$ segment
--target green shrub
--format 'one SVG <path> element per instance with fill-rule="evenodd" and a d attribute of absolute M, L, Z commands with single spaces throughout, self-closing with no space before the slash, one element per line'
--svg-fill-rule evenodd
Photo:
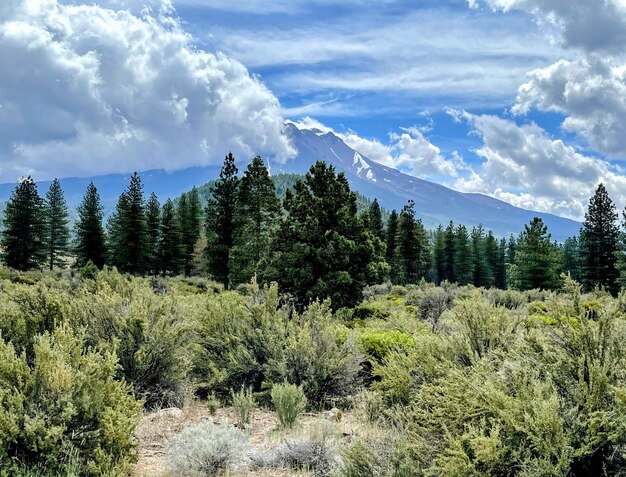
<path fill-rule="evenodd" d="M 34 339 L 32 363 L 28 363 L 24 355 L 18 355 L 13 345 L 0 339 L 0 449 L 0 469 L 24 466 L 30 469 L 45 469 L 48 473 L 65 475 L 69 470 L 79 468 L 79 475 L 100 475 L 126 472 L 135 457 L 135 442 L 132 435 L 139 418 L 141 403 L 135 401 L 128 386 L 114 379 L 118 363 L 114 354 L 84 347 L 84 335 L 73 331 L 68 325 L 63 326 Z"/>
<path fill-rule="evenodd" d="M 221 406 L 221 402 L 217 397 L 216 395 L 212 393 L 208 396 L 207 397 L 207 408 L 210 414 L 214 415 Z"/>
<path fill-rule="evenodd" d="M 366 356 L 378 363 L 382 363 L 391 350 L 406 349 L 414 346 L 414 339 L 408 334 L 398 331 L 386 331 L 364 330 L 359 336 L 358 340 Z"/>
<path fill-rule="evenodd" d="M 236 415 L 238 427 L 243 428 L 251 424 L 255 408 L 256 410 L 256 403 L 251 388 L 245 388 L 243 386 L 239 392 L 231 391 L 232 404 Z"/>
<path fill-rule="evenodd" d="M 282 384 L 273 384 L 271 391 L 271 397 L 281 428 L 292 428 L 296 422 L 299 414 L 306 409 L 307 401 L 301 386 L 297 386 L 287 383 Z"/>
<path fill-rule="evenodd" d="M 190 476 L 213 476 L 226 469 L 241 467 L 247 464 L 249 451 L 248 432 L 230 425 L 226 422 L 222 422 L 219 426 L 214 424 L 210 419 L 200 424 L 186 428 L 179 434 L 173 437 L 168 443 L 166 453 L 168 463 L 171 469 L 179 475 Z"/>

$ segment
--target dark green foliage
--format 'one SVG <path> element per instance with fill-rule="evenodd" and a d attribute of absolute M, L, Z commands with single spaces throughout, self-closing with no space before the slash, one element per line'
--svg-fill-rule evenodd
<path fill-rule="evenodd" d="M 60 183 L 57 179 L 54 179 L 50 186 L 46 196 L 45 208 L 46 222 L 46 234 L 45 241 L 48 266 L 51 271 L 55 266 L 60 267 L 65 264 L 64 256 L 67 254 L 69 247 L 69 221 L 67 205 L 64 196 Z"/>
<path fill-rule="evenodd" d="M 146 217 L 146 210 L 143 195 L 143 187 L 139 175 L 135 172 L 131 177 L 129 186 L 120 196 L 114 213 L 109 222 L 108 233 L 109 237 L 110 263 L 122 271 L 134 274 L 141 274 L 146 272 L 149 260 L 148 235 L 148 227 Z"/>
<path fill-rule="evenodd" d="M 590 201 L 581 232 L 580 241 L 580 251 L 582 278 L 582 283 L 586 289 L 590 290 L 597 286 L 601 286 L 613 294 L 617 293 L 617 282 L 618 272 L 616 267 L 619 233 L 617 222 L 618 215 L 605 187 L 601 183 Z"/>
<path fill-rule="evenodd" d="M 462 285 L 465 285 L 473 282 L 474 275 L 473 272 L 473 255 L 470 240 L 467 229 L 464 225 L 459 225 L 456 229 L 454 235 L 454 259 L 453 274 L 455 279 L 454 281 Z"/>
<path fill-rule="evenodd" d="M 485 236 L 483 226 L 473 227 L 471 234 L 471 245 L 473 264 L 473 284 L 478 287 L 489 287 L 493 285 L 493 273 L 491 264 L 489 260 L 490 257 L 487 248 L 487 237 Z M 495 243 L 495 239 L 491 235 L 490 248 L 489 253 L 494 254 L 497 250 Z"/>
<path fill-rule="evenodd" d="M 4 228 L 2 232 L 2 254 L 6 265 L 12 268 L 23 271 L 38 267 L 46 260 L 46 228 L 45 205 L 38 193 L 34 180 L 30 176 L 21 180 L 16 187 L 5 207 L 3 224 Z"/>
<path fill-rule="evenodd" d="M 445 230 L 444 238 L 445 256 L 445 276 L 441 278 L 450 282 L 454 282 L 457 280 L 455 263 L 457 259 L 456 246 L 457 245 L 455 229 L 453 222 L 451 220 Z"/>
<path fill-rule="evenodd" d="M 429 263 L 429 258 L 428 245 L 424 228 L 420 220 L 415 219 L 414 201 L 409 201 L 400 214 L 398 223 L 397 238 L 395 261 L 397 265 L 397 283 L 402 284 L 416 283 L 425 276 Z"/>
<path fill-rule="evenodd" d="M 393 283 L 397 282 L 398 270 L 397 264 L 395 259 L 396 257 L 397 233 L 398 229 L 398 215 L 395 209 L 392 211 L 387 222 L 386 234 L 386 260 L 390 267 L 390 278 Z"/>
<path fill-rule="evenodd" d="M 230 284 L 235 285 L 249 282 L 258 271 L 260 259 L 267 254 L 270 240 L 278 225 L 281 208 L 280 201 L 276 195 L 275 188 L 261 157 L 256 156 L 248 166 L 240 183 L 237 207 L 235 212 L 233 246 L 230 253 Z"/>
<path fill-rule="evenodd" d="M 566 239 L 561 248 L 561 250 L 563 257 L 563 269 L 565 273 L 570 273 L 572 279 L 580 283 L 582 279 L 581 267 L 580 244 L 578 238 L 574 236 Z"/>
<path fill-rule="evenodd" d="M 377 252 L 376 239 L 357 216 L 356 197 L 350 190 L 347 179 L 343 173 L 336 174 L 334 168 L 318 161 L 306 175 L 304 181 L 296 183 L 294 193 L 288 192 L 284 202 L 286 212 L 274 241 L 262 276 L 265 281 L 276 281 L 284 292 L 293 294 L 300 308 L 315 300 L 331 297 L 333 309 L 353 306 L 360 301 L 364 286 L 379 281 L 386 270 L 382 257 Z"/>
<path fill-rule="evenodd" d="M 161 208 L 157 197 L 153 192 L 147 202 L 146 209 L 147 237 L 147 272 L 154 275 L 158 274 L 160 270 L 160 260 L 161 230 Z"/>
<path fill-rule="evenodd" d="M 502 238 L 499 243 L 498 252 L 497 258 L 494 263 L 494 284 L 496 288 L 503 289 L 507 289 L 506 268 L 507 246 L 506 240 Z"/>
<path fill-rule="evenodd" d="M 513 286 L 519 290 L 542 289 L 552 290 L 561 287 L 559 276 L 561 267 L 561 257 L 556 245 L 552 242 L 546 226 L 540 218 L 534 218 L 525 228 L 517 245 L 514 268 L 512 274 Z"/>
<path fill-rule="evenodd" d="M 99 268 L 103 268 L 106 257 L 106 246 L 104 229 L 102 224 L 103 218 L 103 210 L 97 190 L 94 184 L 90 183 L 88 187 L 81 203 L 78 208 L 78 219 L 75 225 L 75 232 L 76 240 L 75 244 L 76 262 L 77 266 L 83 267 L 90 262 Z"/>
<path fill-rule="evenodd" d="M 199 192 L 195 185 L 190 192 L 182 195 L 179 201 L 178 213 L 178 217 L 181 234 L 181 242 L 183 249 L 183 258 L 185 275 L 191 275 L 193 266 L 193 259 L 196 243 L 200 237 L 201 229 L 201 206 Z"/>
<path fill-rule="evenodd" d="M 206 232 L 208 243 L 206 251 L 209 271 L 213 278 L 228 288 L 230 271 L 230 252 L 234 244 L 234 235 L 235 225 L 234 221 L 237 204 L 240 180 L 237 176 L 238 170 L 235 164 L 235 158 L 230 152 L 226 157 L 220 173 L 220 178 L 211 189 L 212 198 L 208 201 L 206 209 Z"/>
<path fill-rule="evenodd" d="M 161 215 L 161 226 L 159 248 L 159 269 L 163 275 L 177 275 L 183 270 L 183 246 L 181 242 L 181 235 L 179 219 L 175 212 L 173 202 L 168 199 L 163 205 Z"/>
<path fill-rule="evenodd" d="M 381 208 L 379 204 L 377 199 L 374 199 L 369 209 L 369 216 L 370 224 L 369 222 L 370 230 L 373 235 L 377 237 L 383 242 L 385 238 L 385 234 L 382 216 Z"/>
<path fill-rule="evenodd" d="M 438 284 L 447 279 L 447 261 L 446 250 L 445 233 L 443 228 L 440 224 L 434 233 L 433 246 L 433 258 L 436 281 Z"/>

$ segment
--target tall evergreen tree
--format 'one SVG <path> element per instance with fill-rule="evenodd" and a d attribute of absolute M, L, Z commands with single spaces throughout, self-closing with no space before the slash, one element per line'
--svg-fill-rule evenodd
<path fill-rule="evenodd" d="M 546 226 L 540 218 L 534 218 L 525 228 L 520 238 L 515 256 L 514 270 L 512 275 L 514 287 L 520 290 L 539 289 L 558 289 L 561 285 L 559 277 L 561 266 L 560 254 L 556 245 L 552 242 Z"/>
<path fill-rule="evenodd" d="M 236 176 L 238 172 L 233 154 L 229 153 L 225 158 L 220 174 L 220 178 L 211 189 L 212 198 L 208 202 L 206 210 L 206 223 L 208 244 L 207 249 L 208 269 L 215 279 L 228 287 L 229 283 L 230 269 L 229 256 L 234 243 L 234 231 L 235 227 L 234 220 L 238 196 L 240 179 Z"/>
<path fill-rule="evenodd" d="M 318 161 L 305 176 L 304 180 L 296 182 L 293 192 L 288 191 L 285 197 L 284 206 L 286 213 L 281 222 L 280 228 L 271 245 L 270 252 L 262 277 L 262 281 L 276 281 L 282 290 L 293 295 L 300 308 L 317 299 L 331 298 L 333 308 L 352 307 L 362 299 L 364 285 L 379 282 L 385 267 L 383 257 L 376 254 L 375 239 L 357 215 L 356 194 L 350 190 L 348 182 L 343 173 L 336 174 L 334 168 Z"/>
<path fill-rule="evenodd" d="M 446 255 L 445 232 L 442 226 L 440 224 L 434 232 L 433 243 L 433 259 L 437 285 L 447 278 L 446 269 Z"/>
<path fill-rule="evenodd" d="M 169 198 L 163 205 L 161 213 L 161 229 L 159 245 L 159 269 L 163 275 L 178 275 L 184 269 L 183 258 L 184 252 L 181 237 L 179 218 L 175 211 L 173 202 Z"/>
<path fill-rule="evenodd" d="M 375 198 L 371 204 L 369 210 L 369 217 L 370 221 L 369 224 L 370 230 L 374 236 L 378 237 L 381 241 L 385 241 L 385 234 L 382 216 L 382 211 L 377 199 Z"/>
<path fill-rule="evenodd" d="M 155 193 L 152 192 L 146 205 L 147 243 L 146 241 L 147 251 L 147 271 L 156 276 L 159 272 L 160 255 L 161 213 L 161 207 Z"/>
<path fill-rule="evenodd" d="M 578 237 L 574 236 L 566 239 L 562 246 L 563 264 L 563 271 L 566 273 L 570 273 L 571 278 L 579 282 L 581 281 L 581 273 L 580 250 Z"/>
<path fill-rule="evenodd" d="M 501 289 L 506 289 L 508 285 L 507 284 L 506 266 L 507 244 L 506 239 L 502 238 L 499 243 L 498 250 L 497 260 L 494 267 L 494 287 Z"/>
<path fill-rule="evenodd" d="M 590 290 L 597 286 L 602 286 L 615 295 L 618 288 L 617 282 L 618 272 L 616 267 L 619 235 L 617 220 L 618 216 L 615 207 L 604 186 L 600 184 L 590 201 L 581 232 L 580 243 L 582 282 L 586 289 Z"/>
<path fill-rule="evenodd" d="M 76 262 L 78 266 L 84 266 L 90 261 L 100 269 L 104 266 L 106 258 L 106 247 L 105 234 L 103 226 L 103 209 L 100 202 L 100 197 L 94 184 L 90 183 L 80 205 L 77 210 L 78 214 L 78 219 L 74 226 L 75 234 L 75 244 Z"/>
<path fill-rule="evenodd" d="M 197 188 L 194 186 L 191 191 L 182 195 L 179 201 L 178 213 L 181 230 L 181 237 L 184 254 L 184 270 L 187 277 L 191 274 L 193 266 L 192 264 L 196 243 L 200 237 L 201 217 L 202 213 L 199 194 Z"/>
<path fill-rule="evenodd" d="M 414 202 L 410 200 L 400 213 L 398 224 L 396 254 L 395 258 L 398 268 L 397 282 L 400 284 L 407 284 L 416 283 L 425 275 L 428 265 L 428 246 L 424 229 L 420 221 L 415 218 Z"/>
<path fill-rule="evenodd" d="M 451 220 L 445 230 L 444 237 L 445 259 L 445 277 L 442 279 L 452 282 L 456 282 L 456 266 L 455 262 L 457 257 L 456 248 L 456 233 L 454 225 Z"/>
<path fill-rule="evenodd" d="M 473 263 L 473 282 L 476 287 L 488 287 L 492 285 L 493 281 L 493 274 L 488 253 L 494 253 L 493 249 L 488 252 L 487 248 L 486 237 L 482 225 L 473 228 L 471 234 L 471 244 Z M 493 244 L 495 244 L 495 239 L 493 239 Z"/>
<path fill-rule="evenodd" d="M 391 213 L 387 222 L 386 234 L 386 261 L 390 268 L 390 278 L 393 283 L 397 280 L 398 270 L 397 264 L 395 259 L 396 255 L 398 220 L 398 214 L 394 208 Z"/>
<path fill-rule="evenodd" d="M 69 230 L 69 221 L 67 205 L 65 200 L 64 195 L 60 182 L 55 178 L 50 186 L 46 196 L 45 208 L 46 220 L 46 252 L 49 269 L 53 270 L 55 266 L 63 266 L 65 263 L 62 257 L 68 252 L 70 235 Z"/>
<path fill-rule="evenodd" d="M 455 229 L 454 246 L 455 250 L 454 263 L 454 275 L 456 282 L 462 285 L 466 285 L 473 282 L 473 255 L 469 235 L 467 229 L 464 225 L 460 225 Z"/>
<path fill-rule="evenodd" d="M 36 183 L 30 176 L 20 180 L 5 207 L 4 216 L 4 229 L 2 233 L 2 254 L 6 265 L 12 268 L 23 271 L 38 267 L 46 260 L 46 246 L 45 242 L 46 230 L 45 205 L 43 200 L 38 193 Z"/>
<path fill-rule="evenodd" d="M 258 156 L 251 161 L 244 173 L 240 185 L 234 220 L 235 227 L 233 241 L 233 247 L 230 254 L 230 284 L 247 283 L 258 271 L 258 266 L 262 257 L 267 254 L 270 238 L 277 228 L 280 216 L 281 206 L 280 201 L 276 194 L 274 184 L 262 159 Z"/>
<path fill-rule="evenodd" d="M 114 213 L 109 222 L 110 258 L 112 264 L 122 271 L 134 274 L 141 274 L 147 272 L 148 258 L 148 230 L 142 183 L 139 175 L 135 172 L 132 176 L 128 188 L 120 196 Z"/>

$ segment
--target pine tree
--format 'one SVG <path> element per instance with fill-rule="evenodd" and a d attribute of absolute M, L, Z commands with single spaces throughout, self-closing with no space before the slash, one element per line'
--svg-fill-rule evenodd
<path fill-rule="evenodd" d="M 456 233 L 454 225 L 452 221 L 450 221 L 444 232 L 445 268 L 445 274 L 443 279 L 453 283 L 456 281 L 456 260 L 457 256 L 456 249 Z"/>
<path fill-rule="evenodd" d="M 147 240 L 147 271 L 156 276 L 159 272 L 161 233 L 161 207 L 155 193 L 152 192 L 146 205 Z"/>
<path fill-rule="evenodd" d="M 193 258 L 196 244 L 200 236 L 201 218 L 201 207 L 198 189 L 194 186 L 190 192 L 182 194 L 179 203 L 178 214 L 181 230 L 181 237 L 184 254 L 184 271 L 187 276 L 191 275 Z"/>
<path fill-rule="evenodd" d="M 420 221 L 415 218 L 414 202 L 410 200 L 400 213 L 398 224 L 396 254 L 395 258 L 398 269 L 397 283 L 405 285 L 418 282 L 425 275 L 428 264 L 428 246 L 424 229 Z"/>
<path fill-rule="evenodd" d="M 497 270 L 499 263 L 499 244 L 492 231 L 489 231 L 486 236 L 484 242 L 484 248 L 488 271 L 487 278 L 482 286 L 488 287 L 492 287 L 496 286 L 496 280 Z"/>
<path fill-rule="evenodd" d="M 478 287 L 490 287 L 493 282 L 493 273 L 488 253 L 492 253 L 494 252 L 493 248 L 488 252 L 487 247 L 487 238 L 485 235 L 482 225 L 473 228 L 471 234 L 471 244 L 473 263 L 473 284 Z M 492 246 L 495 245 L 495 240 L 492 235 Z"/>
<path fill-rule="evenodd" d="M 90 261 L 99 268 L 103 268 L 106 258 L 106 246 L 105 235 L 103 225 L 103 209 L 100 202 L 100 197 L 94 184 L 90 183 L 80 205 L 77 210 L 78 214 L 78 219 L 74 227 L 76 240 L 75 244 L 76 262 L 78 266 L 83 267 Z"/>
<path fill-rule="evenodd" d="M 267 254 L 270 238 L 278 226 L 281 208 L 280 201 L 276 194 L 274 184 L 262 159 L 257 155 L 247 167 L 240 184 L 234 220 L 235 230 L 234 229 L 233 247 L 230 254 L 230 283 L 234 285 L 249 282 L 258 271 L 258 266 L 262 257 Z"/>
<path fill-rule="evenodd" d="M 110 259 L 112 264 L 122 271 L 133 274 L 142 274 L 146 272 L 148 261 L 148 230 L 142 184 L 139 175 L 135 172 L 131 177 L 129 186 L 119 197 L 115 212 L 109 222 Z"/>
<path fill-rule="evenodd" d="M 617 284 L 618 272 L 616 265 L 619 235 L 619 229 L 617 223 L 618 216 L 615 207 L 604 186 L 600 184 L 590 202 L 581 233 L 580 244 L 582 283 L 586 289 L 590 290 L 597 286 L 602 286 L 615 295 L 618 288 Z"/>
<path fill-rule="evenodd" d="M 501 289 L 506 289 L 508 285 L 507 286 L 506 262 L 507 248 L 507 244 L 506 239 L 502 238 L 499 243 L 497 259 L 494 270 L 494 287 Z"/>
<path fill-rule="evenodd" d="M 262 282 L 277 281 L 281 290 L 294 296 L 298 307 L 302 308 L 314 300 L 331 298 L 332 308 L 353 307 L 361 300 L 364 286 L 377 282 L 381 278 L 379 271 L 385 269 L 383 255 L 377 255 L 373 236 L 357 215 L 356 194 L 350 190 L 348 182 L 343 173 L 336 174 L 334 168 L 319 161 L 309 170 L 303 181 L 297 181 L 292 192 L 288 191 L 284 200 L 285 215 L 270 247 L 270 251 L 261 278 Z"/>
<path fill-rule="evenodd" d="M 169 198 L 163 205 L 161 215 L 161 229 L 159 247 L 159 269 L 163 275 L 178 275 L 183 270 L 183 256 L 184 252 L 180 232 L 179 218 L 175 211 L 173 202 Z"/>
<path fill-rule="evenodd" d="M 561 285 L 559 277 L 561 268 L 561 257 L 556 245 L 552 242 L 546 226 L 540 218 L 534 218 L 525 228 L 520 238 L 515 256 L 513 276 L 513 286 L 519 290 L 542 289 L 550 290 L 559 288 Z"/>
<path fill-rule="evenodd" d="M 45 210 L 46 228 L 46 250 L 49 269 L 53 270 L 55 266 L 63 266 L 65 262 L 62 257 L 67 254 L 69 247 L 69 219 L 67 206 L 61 186 L 60 182 L 55 178 L 50 186 L 46 196 Z"/>
<path fill-rule="evenodd" d="M 208 268 L 213 277 L 227 288 L 229 285 L 230 267 L 229 258 L 234 242 L 234 219 L 239 189 L 240 180 L 237 176 L 238 170 L 235 164 L 235 158 L 230 152 L 226 157 L 220 173 L 220 178 L 211 189 L 212 198 L 208 202 L 206 210 L 206 232 L 208 243 L 207 250 Z"/>
<path fill-rule="evenodd" d="M 467 229 L 464 225 L 460 225 L 455 229 L 454 244 L 455 251 L 454 262 L 454 275 L 456 282 L 463 286 L 473 282 L 473 255 L 469 235 Z"/>
<path fill-rule="evenodd" d="M 395 258 L 396 254 L 398 219 L 398 214 L 394 208 L 391 213 L 387 222 L 386 234 L 386 260 L 390 268 L 390 279 L 393 283 L 397 281 L 398 269 Z"/>
<path fill-rule="evenodd" d="M 369 224 L 370 230 L 374 236 L 378 237 L 381 241 L 385 241 L 385 235 L 383 222 L 382 217 L 382 211 L 377 199 L 375 198 L 370 206 L 369 211 Z"/>
<path fill-rule="evenodd" d="M 2 233 L 2 253 L 6 266 L 23 271 L 38 267 L 46 260 L 46 246 L 45 242 L 46 230 L 45 205 L 38 193 L 35 182 L 30 176 L 20 180 L 5 207 L 4 216 L 4 229 Z"/>
<path fill-rule="evenodd" d="M 566 273 L 570 273 L 571 278 L 579 283 L 581 281 L 580 250 L 578 237 L 574 236 L 566 239 L 562 246 L 563 264 L 563 271 Z"/>
<path fill-rule="evenodd" d="M 440 224 L 434 232 L 433 245 L 433 259 L 436 277 L 436 283 L 439 284 L 446 279 L 446 261 L 445 232 L 442 226 Z"/>

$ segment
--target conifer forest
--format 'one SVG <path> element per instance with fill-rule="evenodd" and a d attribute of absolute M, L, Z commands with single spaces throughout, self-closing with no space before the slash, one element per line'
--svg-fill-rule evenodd
<path fill-rule="evenodd" d="M 352 191 L 345 175 L 318 160 L 304 176 L 271 175 L 258 156 L 240 172 L 231 153 L 224 160 L 219 179 L 163 202 L 143 189 L 141 177 L 134 173 L 111 213 L 105 214 L 96 186 L 89 185 L 72 221 L 59 181 L 53 181 L 43 197 L 31 177 L 19 181 L 4 211 L 1 247 L 3 265 L 0 272 L 0 476 L 242 475 L 383 476 L 561 476 L 622 475 L 626 456 L 626 275 L 624 228 L 619 226 L 617 208 L 601 183 L 592 197 L 579 235 L 557 244 L 541 219 L 535 218 L 516 235 L 500 237 L 480 226 L 448 223 L 429 231 L 417 217 L 414 202 L 391 212 Z"/>

